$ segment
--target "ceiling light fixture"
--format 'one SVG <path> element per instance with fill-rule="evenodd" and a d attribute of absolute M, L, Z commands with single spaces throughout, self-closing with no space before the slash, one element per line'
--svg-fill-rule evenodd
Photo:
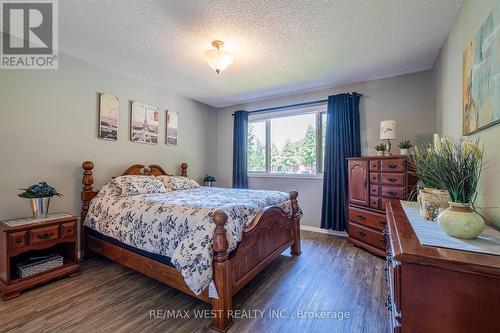
<path fill-rule="evenodd" d="M 232 64 L 234 60 L 234 56 L 228 52 L 223 50 L 224 42 L 218 40 L 212 41 L 212 46 L 216 49 L 207 50 L 204 54 L 205 60 L 207 61 L 211 68 L 215 70 L 218 75 L 221 71 L 225 70 L 228 66 Z"/>

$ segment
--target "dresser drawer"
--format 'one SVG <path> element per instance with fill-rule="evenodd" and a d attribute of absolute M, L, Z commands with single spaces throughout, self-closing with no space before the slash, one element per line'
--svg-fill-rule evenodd
<path fill-rule="evenodd" d="M 349 236 L 362 242 L 372 246 L 379 249 L 384 250 L 386 249 L 385 242 L 384 238 L 381 232 L 370 229 L 364 226 L 353 223 L 349 223 Z"/>
<path fill-rule="evenodd" d="M 56 226 L 52 226 L 30 230 L 30 240 L 31 244 L 37 244 L 54 240 L 57 240 L 59 237 L 59 225 L 54 225 Z"/>
<path fill-rule="evenodd" d="M 27 232 L 25 231 L 21 231 L 19 232 L 15 232 L 8 235 L 9 242 L 9 246 L 11 249 L 15 249 L 20 248 L 27 246 Z"/>
<path fill-rule="evenodd" d="M 405 193 L 405 189 L 404 187 L 394 186 L 382 186 L 381 189 L 381 195 L 385 197 L 398 199 L 402 199 L 403 198 Z"/>
<path fill-rule="evenodd" d="M 377 196 L 371 196 L 370 199 L 370 207 L 376 209 L 380 209 L 380 198 Z"/>
<path fill-rule="evenodd" d="M 373 184 L 379 184 L 380 180 L 380 173 L 376 172 L 370 172 L 370 183 Z"/>
<path fill-rule="evenodd" d="M 380 195 L 380 186 L 376 185 L 370 185 L 370 196 L 376 196 Z"/>
<path fill-rule="evenodd" d="M 370 171 L 380 171 L 380 160 L 370 160 L 369 167 Z"/>
<path fill-rule="evenodd" d="M 349 207 L 349 221 L 369 227 L 380 231 L 384 230 L 386 226 L 386 220 L 385 215 L 367 211 L 360 209 Z"/>
<path fill-rule="evenodd" d="M 403 159 L 385 159 L 381 161 L 381 170 L 384 172 L 388 172 L 386 171 L 393 172 L 404 172 L 405 170 L 405 160 Z"/>
<path fill-rule="evenodd" d="M 403 186 L 405 183 L 405 174 L 403 173 L 381 173 L 380 179 L 380 183 L 386 185 L 399 185 Z"/>
<path fill-rule="evenodd" d="M 72 237 L 75 235 L 76 229 L 76 222 L 72 222 L 70 223 L 66 223 L 61 225 L 61 238 Z"/>

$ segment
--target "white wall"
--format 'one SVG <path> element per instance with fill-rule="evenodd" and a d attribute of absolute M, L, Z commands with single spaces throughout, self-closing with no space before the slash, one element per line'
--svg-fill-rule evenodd
<path fill-rule="evenodd" d="M 236 110 L 251 110 L 317 100 L 325 99 L 330 95 L 338 93 L 355 91 L 363 94 L 360 103 L 362 154 L 374 154 L 373 146 L 379 142 L 379 124 L 381 120 L 394 119 L 398 122 L 398 139 L 395 143 L 402 139 L 407 139 L 418 142 L 429 140 L 434 132 L 434 126 L 433 103 L 431 85 L 431 73 L 427 71 L 413 74 L 355 84 L 347 86 L 321 90 L 282 97 L 220 109 L 217 113 L 217 168 L 218 186 L 231 186 L 232 170 L 232 146 L 233 122 L 232 113 Z M 322 193 L 322 179 L 284 178 L 250 178 L 249 184 L 250 188 L 272 189 L 286 191 L 295 190 L 299 191 L 299 201 L 304 213 L 302 224 L 319 228 L 320 224 Z M 396 143 L 394 150 L 398 150 Z"/>
<path fill-rule="evenodd" d="M 180 162 L 189 163 L 188 174 L 197 180 L 207 173 L 216 173 L 216 135 L 216 122 L 215 109 L 200 103 L 148 85 L 144 83 L 68 56 L 60 54 L 59 70 L 0 70 L 0 119 L 1 124 L 0 139 L 0 219 L 29 216 L 30 209 L 27 201 L 17 197 L 19 188 L 41 181 L 46 181 L 64 194 L 64 198 L 54 198 L 51 203 L 51 212 L 62 211 L 79 213 L 82 170 L 80 166 L 83 160 L 92 160 L 95 164 L 95 184 L 101 185 L 134 163 L 150 164 L 155 163 L 162 165 L 168 172 L 178 173 Z M 160 106 L 160 143 L 156 145 L 138 144 L 129 141 L 130 99 Z M 105 92 L 120 97 L 118 142 L 105 141 L 97 138 L 98 111 L 97 106 L 97 92 Z M 179 144 L 176 148 L 165 145 L 165 109 L 177 111 L 180 117 Z"/>
<path fill-rule="evenodd" d="M 435 88 L 436 129 L 441 135 L 457 138 L 461 136 L 462 120 L 462 71 L 463 53 L 467 45 L 474 37 L 497 2 L 496 0 L 466 0 L 442 49 L 432 71 Z M 471 136 L 473 138 L 480 137 L 484 144 L 485 156 L 488 167 L 482 175 L 478 200 L 478 207 L 490 207 L 485 209 L 495 223 L 500 226 L 500 164 L 499 157 L 500 125 L 496 125 Z"/>

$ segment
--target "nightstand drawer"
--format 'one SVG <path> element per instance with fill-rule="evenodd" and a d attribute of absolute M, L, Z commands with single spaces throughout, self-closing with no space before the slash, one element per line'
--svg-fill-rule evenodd
<path fill-rule="evenodd" d="M 57 240 L 59 237 L 59 225 L 54 225 L 56 226 L 52 226 L 30 230 L 30 240 L 31 244 L 37 244 L 54 240 Z"/>
<path fill-rule="evenodd" d="M 72 237 L 75 235 L 76 229 L 76 222 L 71 222 L 73 223 L 66 223 L 61 225 L 61 238 Z"/>
<path fill-rule="evenodd" d="M 9 245 L 11 249 L 21 248 L 27 246 L 27 233 L 26 231 L 22 231 L 20 232 L 10 233 L 8 237 L 9 239 Z"/>

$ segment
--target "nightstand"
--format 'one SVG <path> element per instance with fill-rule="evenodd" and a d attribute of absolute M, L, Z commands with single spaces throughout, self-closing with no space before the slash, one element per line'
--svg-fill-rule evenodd
<path fill-rule="evenodd" d="M 24 290 L 60 277 L 76 275 L 79 271 L 77 240 L 78 232 L 77 217 L 66 213 L 55 213 L 41 219 L 26 218 L 0 222 L 0 290 L 5 300 L 17 297 Z M 26 277 L 20 277 L 17 268 L 17 264 L 22 263 L 31 258 L 43 258 L 53 254 L 63 257 L 62 265 L 58 267 Z"/>

